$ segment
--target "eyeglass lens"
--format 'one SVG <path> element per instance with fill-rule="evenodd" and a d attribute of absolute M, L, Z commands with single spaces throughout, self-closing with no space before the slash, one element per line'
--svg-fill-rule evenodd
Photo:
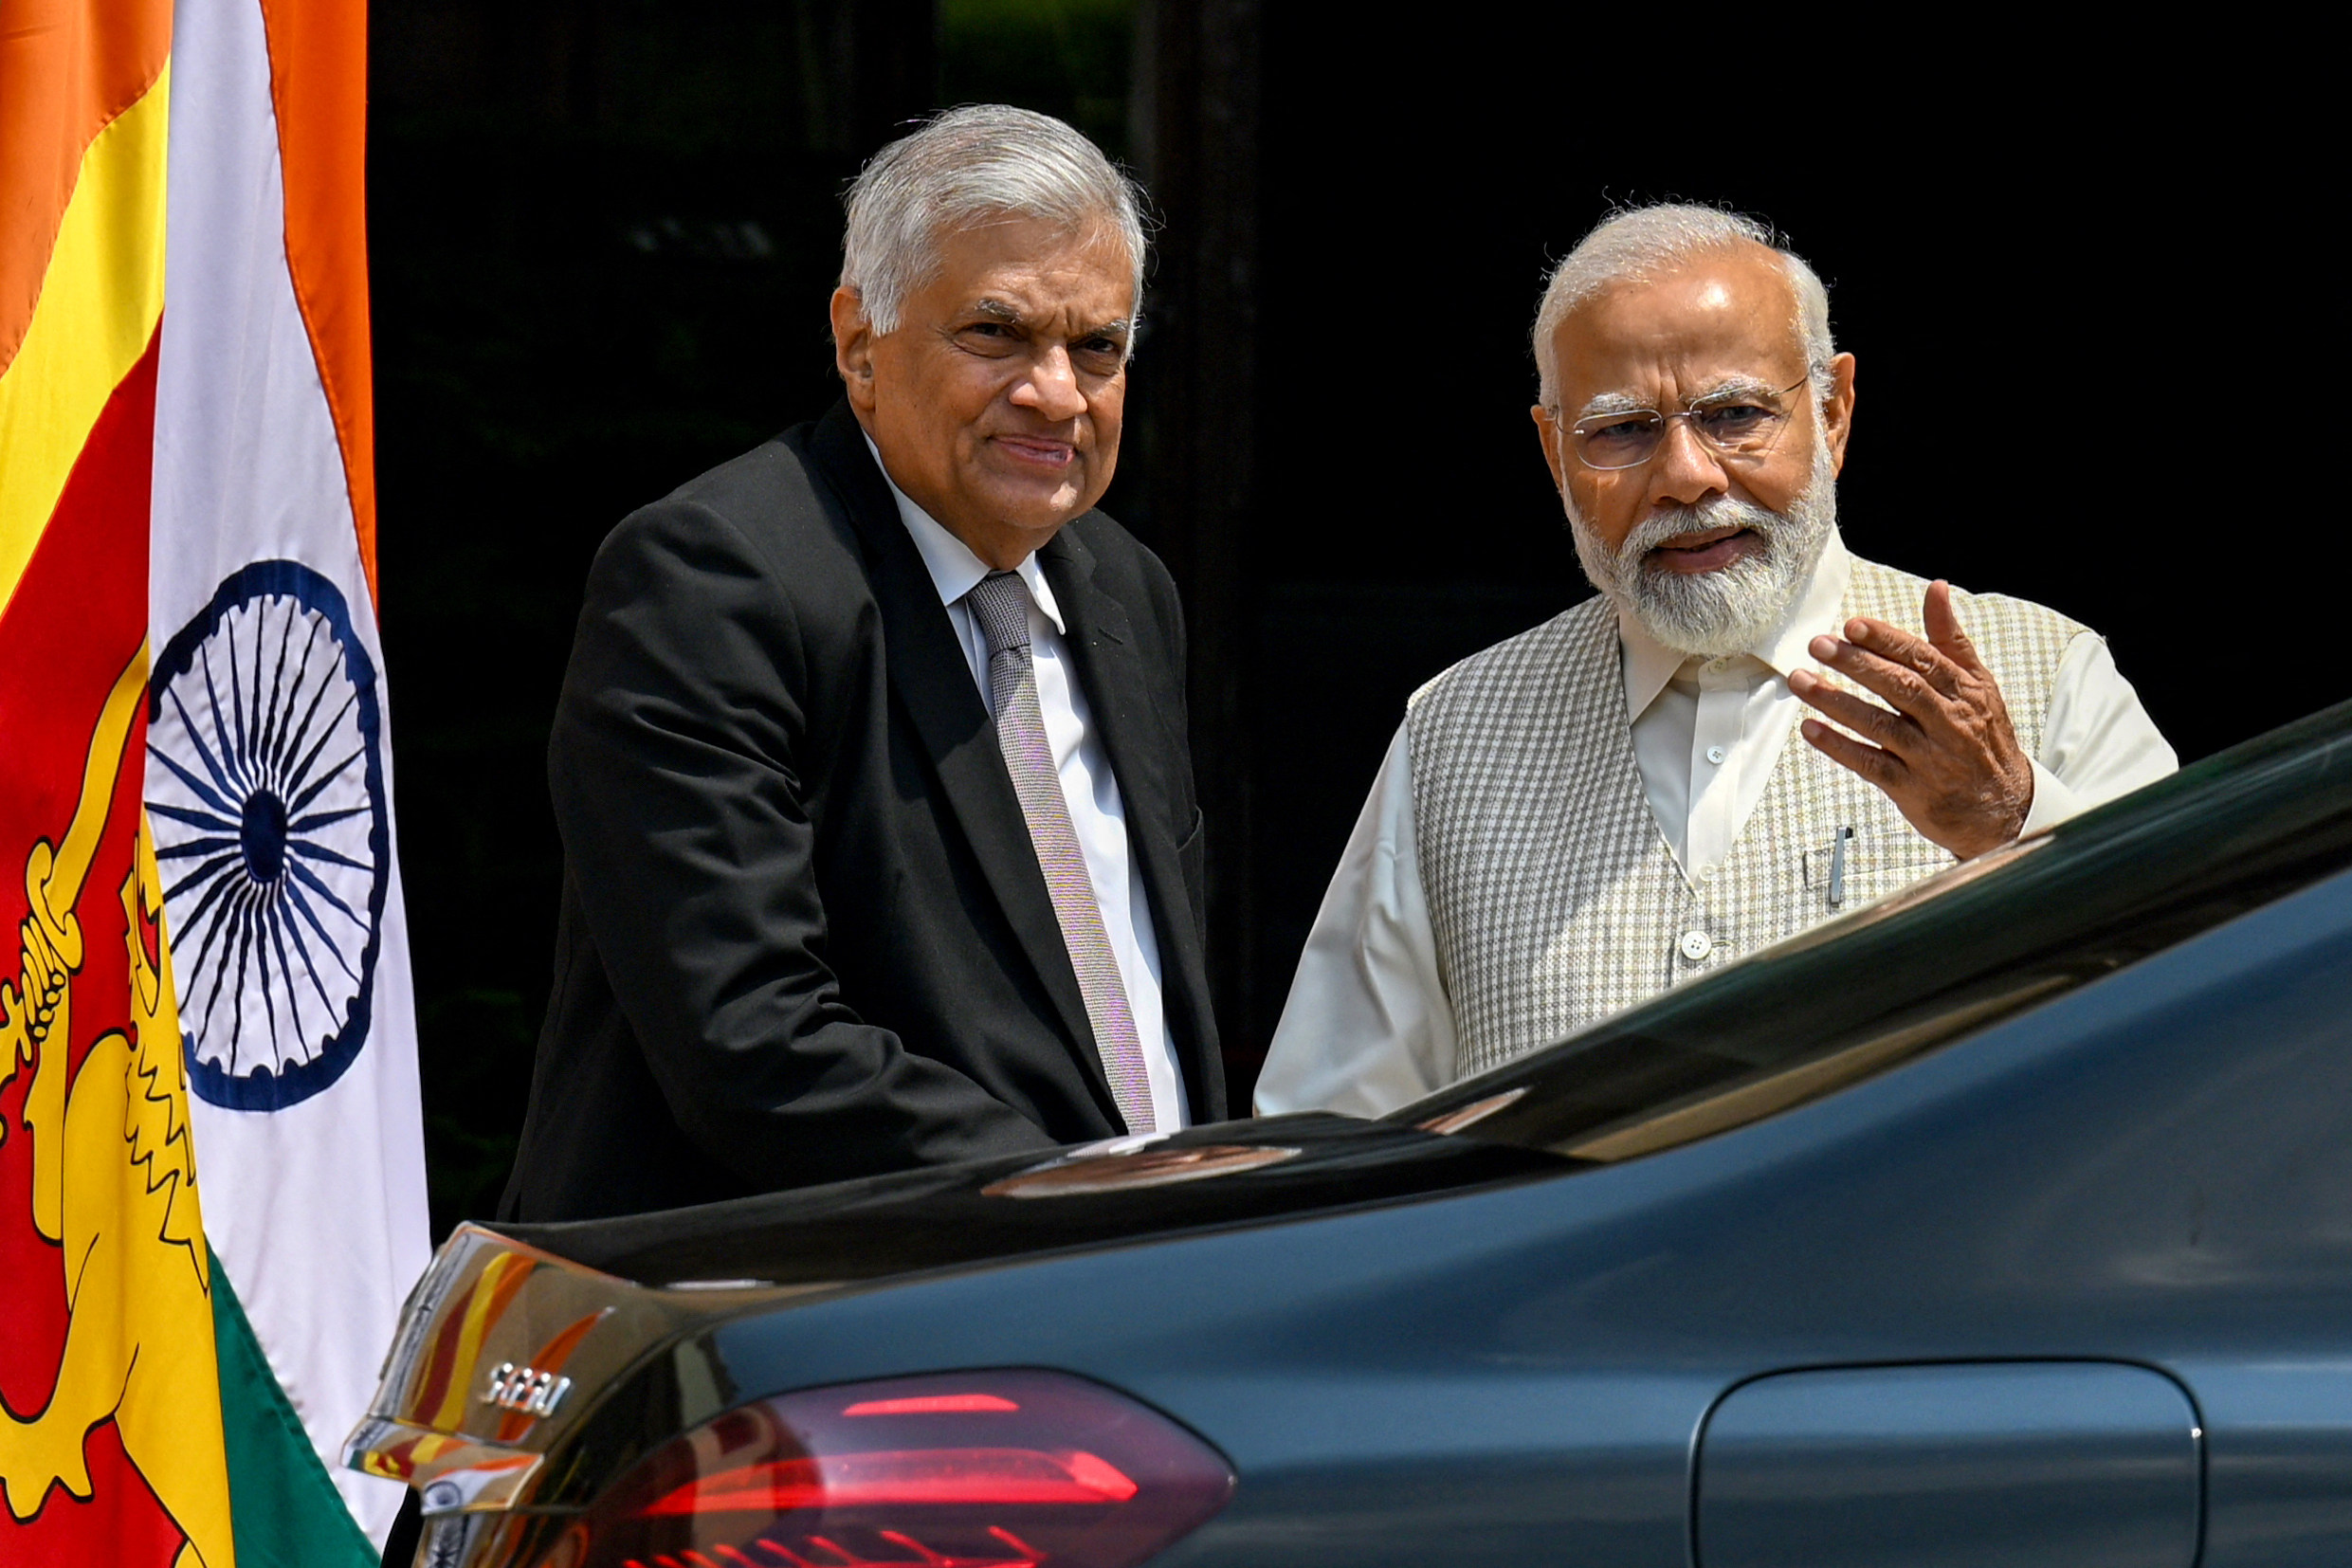
<path fill-rule="evenodd" d="M 1702 441 L 1723 452 L 1741 453 L 1759 451 L 1769 447 L 1787 417 L 1771 409 L 1746 402 L 1709 407 L 1668 415 L 1653 410 L 1639 410 L 1580 422 L 1574 431 L 1581 456 L 1592 466 L 1602 468 L 1632 466 L 1648 461 L 1663 443 L 1668 424 L 1672 419 L 1687 419 Z"/>

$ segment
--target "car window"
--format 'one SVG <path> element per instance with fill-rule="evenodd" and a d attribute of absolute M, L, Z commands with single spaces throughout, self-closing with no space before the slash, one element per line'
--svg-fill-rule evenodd
<path fill-rule="evenodd" d="M 2229 751 L 2051 830 L 1976 859 L 1600 1023 L 1551 1048 L 1487 1071 L 1391 1114 L 1386 1120 L 1606 1162 L 1635 1158 L 1760 1119 L 1888 1069 L 2179 942 L 2352 865 L 2352 703 L 2345 703 Z"/>

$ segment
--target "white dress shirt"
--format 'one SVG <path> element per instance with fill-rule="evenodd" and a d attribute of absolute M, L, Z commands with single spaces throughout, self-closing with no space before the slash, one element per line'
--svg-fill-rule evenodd
<path fill-rule="evenodd" d="M 1035 603 L 1030 614 L 1031 655 L 1040 708 L 1065 798 L 1130 1005 L 1148 1079 L 1157 1130 L 1166 1132 L 1187 1126 L 1190 1119 L 1182 1074 L 1171 1049 L 1162 999 L 1161 963 L 1140 866 L 1130 852 L 1120 790 L 1064 643 L 1067 627 L 1045 574 L 1032 554 L 1016 569 Z M 964 598 L 992 571 L 972 550 L 901 491 L 884 469 L 885 483 L 932 578 L 982 699 L 994 717 L 986 635 Z"/>
<path fill-rule="evenodd" d="M 1254 1097 L 1258 1115 L 1321 1108 L 1364 1117 L 1383 1114 L 1453 1081 L 1457 1035 L 1442 981 L 1418 864 L 1410 753 L 1400 725 L 1313 925 Z M 1618 617 L 1630 735 L 1648 799 L 1678 865 L 1693 884 L 1711 879 L 1759 800 L 1792 727 L 1810 709 L 1790 691 L 1786 677 L 1798 669 L 1822 670 L 1806 647 L 1817 635 L 1842 636 L 1840 609 L 1851 574 L 1851 558 L 1834 534 L 1784 624 L 1747 653 L 1711 660 L 1687 657 L 1653 641 L 1629 614 Z M 2022 832 L 2037 831 L 2176 771 L 2177 759 L 2117 669 L 2104 639 L 2086 630 L 2062 654 L 2033 770 L 2033 796 Z"/>

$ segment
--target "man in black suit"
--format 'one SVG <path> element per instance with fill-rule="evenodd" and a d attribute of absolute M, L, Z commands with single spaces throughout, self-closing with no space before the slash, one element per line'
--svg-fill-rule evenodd
<path fill-rule="evenodd" d="M 597 554 L 554 725 L 549 775 L 566 856 L 555 981 L 505 1217 L 538 1221 L 637 1212 L 1223 1118 L 1224 1089 L 1203 965 L 1201 833 L 1186 740 L 1183 628 L 1174 585 L 1157 557 L 1093 506 L 1112 478 L 1144 255 L 1136 190 L 1083 137 L 1048 117 L 989 105 L 952 112 L 879 154 L 853 188 L 833 328 L 846 401 L 627 518 Z"/>

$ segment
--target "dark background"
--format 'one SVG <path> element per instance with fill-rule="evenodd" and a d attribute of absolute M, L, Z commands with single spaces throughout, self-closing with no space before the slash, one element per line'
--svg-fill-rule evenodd
<path fill-rule="evenodd" d="M 2205 755 L 2340 697 L 2329 510 L 2295 483 L 2323 425 L 2295 419 L 2293 362 L 2311 309 L 2286 274 L 2260 287 L 2233 216 L 2258 204 L 2271 140 L 2206 61 L 2163 67 L 2146 52 L 1995 64 L 1929 18 L 1897 47 L 1767 62 L 1767 19 L 1658 11 L 1637 37 L 1624 13 L 1419 9 L 1388 25 L 1246 0 L 375 0 L 371 164 L 383 606 L 436 1231 L 494 1205 L 520 1120 L 546 985 L 560 853 L 545 801 L 544 738 L 589 556 L 620 516 L 832 400 L 828 319 L 846 180 L 911 117 L 960 101 L 1009 100 L 1065 116 L 1144 177 L 1162 217 L 1119 476 L 1106 504 L 1176 571 L 1194 627 L 1194 753 L 1212 829 L 1212 957 L 1236 1106 L 1244 1105 L 1306 927 L 1409 690 L 1454 660 L 1585 594 L 1526 415 L 1535 379 L 1524 336 L 1545 268 L 1614 203 L 1676 197 L 1728 203 L 1778 224 L 1829 282 L 1837 339 L 1860 360 L 1857 430 L 1840 496 L 1849 543 L 1895 566 L 2044 601 L 2101 629 L 2184 760 Z M 1873 100 L 1838 83 L 1897 81 Z"/>

